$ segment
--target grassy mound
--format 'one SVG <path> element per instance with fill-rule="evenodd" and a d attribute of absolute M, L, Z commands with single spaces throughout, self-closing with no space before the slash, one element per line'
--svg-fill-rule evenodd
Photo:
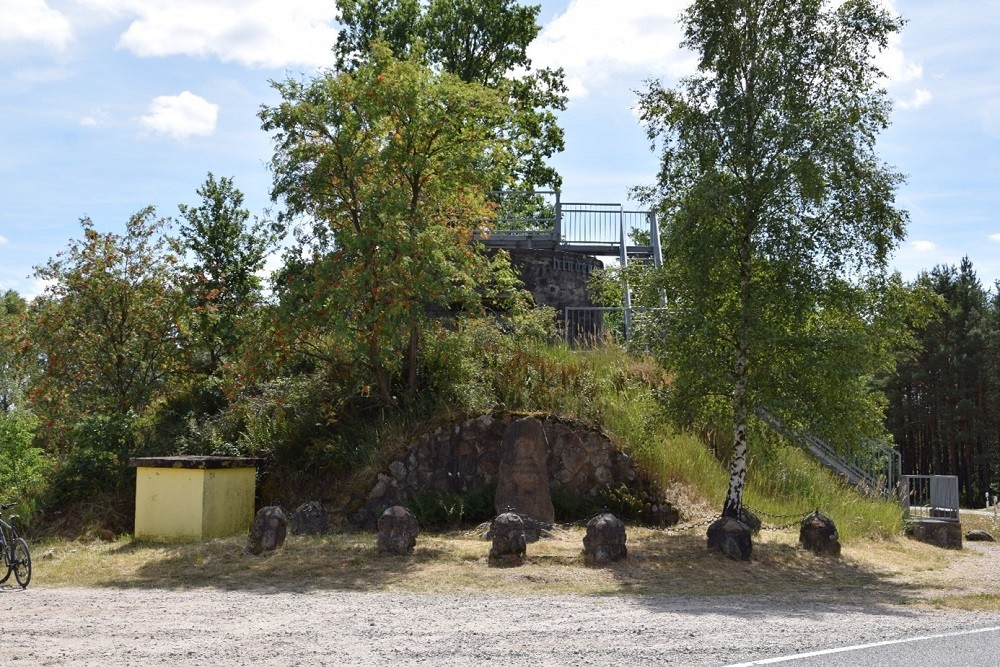
<path fill-rule="evenodd" d="M 571 351 L 562 346 L 536 350 L 537 375 L 546 379 L 548 391 L 532 395 L 531 408 L 575 417 L 597 424 L 613 435 L 622 447 L 673 496 L 669 498 L 681 509 L 683 521 L 701 521 L 712 517 L 721 507 L 728 484 L 728 469 L 697 434 L 679 432 L 669 421 L 656 397 L 669 383 L 652 361 L 636 359 L 615 346 L 591 351 Z M 862 495 L 804 452 L 761 428 L 752 433 L 745 500 L 748 506 L 758 513 L 766 526 L 788 525 L 817 509 L 834 519 L 843 542 L 862 537 L 890 537 L 902 532 L 902 516 L 898 504 Z M 530 365 L 523 372 L 530 375 Z"/>

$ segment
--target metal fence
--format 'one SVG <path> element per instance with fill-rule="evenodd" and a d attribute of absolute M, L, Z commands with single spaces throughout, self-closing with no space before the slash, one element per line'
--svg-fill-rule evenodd
<path fill-rule="evenodd" d="M 949 475 L 902 475 L 900 482 L 900 500 L 907 520 L 933 519 L 958 522 L 959 518 L 959 489 L 957 476 Z"/>
<path fill-rule="evenodd" d="M 496 218 L 492 221 L 503 234 L 554 233 L 558 236 L 559 227 L 560 195 L 558 191 L 542 190 L 538 191 L 495 191 L 491 194 L 497 203 Z"/>
<path fill-rule="evenodd" d="M 658 251 L 658 232 L 655 215 L 651 212 L 626 210 L 618 203 L 561 202 L 559 191 L 497 191 L 492 194 L 497 203 L 495 218 L 486 226 L 491 227 L 490 237 L 498 239 L 526 237 L 534 235 L 549 236 L 559 244 L 581 248 L 592 246 L 597 250 L 606 251 L 609 246 L 633 246 L 645 248 L 653 247 Z"/>
<path fill-rule="evenodd" d="M 571 347 L 599 347 L 610 341 L 622 342 L 627 340 L 630 327 L 625 324 L 629 314 L 627 309 L 620 307 L 565 307 L 563 314 L 562 333 L 565 340 Z"/>
<path fill-rule="evenodd" d="M 755 411 L 756 416 L 782 436 L 804 448 L 825 465 L 862 491 L 869 494 L 892 498 L 896 493 L 901 461 L 899 452 L 886 444 L 872 440 L 865 440 L 853 449 L 837 448 L 815 434 L 802 430 L 787 427 L 768 410 L 758 407 Z"/>
<path fill-rule="evenodd" d="M 609 342 L 625 343 L 633 339 L 637 329 L 648 323 L 649 319 L 665 309 L 646 307 L 565 307 L 563 311 L 563 317 L 561 325 L 561 333 L 568 344 L 572 347 L 598 347 Z"/>
<path fill-rule="evenodd" d="M 648 211 L 626 211 L 618 203 L 590 203 L 566 202 L 561 204 L 558 211 L 560 236 L 563 243 L 575 245 L 598 245 L 605 246 L 615 244 L 650 246 L 652 242 L 650 237 L 654 219 Z"/>

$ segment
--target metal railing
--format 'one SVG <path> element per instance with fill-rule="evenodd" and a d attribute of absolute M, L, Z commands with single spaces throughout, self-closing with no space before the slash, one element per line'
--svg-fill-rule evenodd
<path fill-rule="evenodd" d="M 496 217 L 485 226 L 491 229 L 485 236 L 486 244 L 502 246 L 509 245 L 542 247 L 546 244 L 557 248 L 601 256 L 618 255 L 620 260 L 630 254 L 651 258 L 658 267 L 662 259 L 656 217 L 651 211 L 625 210 L 620 203 L 562 202 L 558 191 L 501 191 L 492 193 L 497 203 Z"/>
<path fill-rule="evenodd" d="M 953 522 L 959 521 L 959 496 L 958 477 L 953 475 L 903 475 L 900 481 L 900 501 L 904 510 L 904 515 L 907 520 L 914 521 L 930 519 Z"/>
<path fill-rule="evenodd" d="M 562 334 L 566 343 L 572 347 L 599 347 L 611 340 L 619 342 L 627 340 L 628 329 L 625 325 L 624 308 L 618 307 L 566 307 L 563 312 Z"/>
<path fill-rule="evenodd" d="M 836 449 L 823 439 L 811 433 L 788 428 L 764 408 L 758 408 L 755 412 L 756 416 L 780 435 L 806 449 L 819 461 L 857 487 L 867 492 L 891 498 L 900 478 L 901 457 L 897 450 L 877 441 L 864 441 L 867 456 Z"/>
<path fill-rule="evenodd" d="M 560 192 L 552 190 L 540 190 L 538 191 L 495 191 L 491 194 L 497 204 L 496 216 L 493 222 L 497 229 L 494 234 L 519 236 L 534 233 L 553 234 L 558 238 L 559 232 Z"/>
<path fill-rule="evenodd" d="M 620 307 L 564 307 L 560 333 L 571 347 L 598 347 L 612 341 L 620 343 L 627 342 L 633 338 L 637 325 L 641 326 L 648 317 L 663 308 L 637 307 Z"/>

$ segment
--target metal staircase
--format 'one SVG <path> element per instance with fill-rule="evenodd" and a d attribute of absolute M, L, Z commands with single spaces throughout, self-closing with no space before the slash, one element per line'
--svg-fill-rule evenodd
<path fill-rule="evenodd" d="M 817 460 L 853 485 L 866 492 L 893 498 L 900 478 L 901 461 L 899 452 L 886 444 L 874 441 L 864 443 L 874 450 L 875 456 L 866 461 L 835 449 L 823 439 L 811 433 L 786 428 L 774 415 L 759 407 L 755 412 L 758 418 L 779 434 L 810 452 Z"/>

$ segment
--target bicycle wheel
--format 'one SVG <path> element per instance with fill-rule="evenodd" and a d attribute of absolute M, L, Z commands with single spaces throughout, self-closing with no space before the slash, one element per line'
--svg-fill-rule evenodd
<path fill-rule="evenodd" d="M 0 570 L 1 572 L 6 565 L 6 572 L 0 579 L 0 585 L 6 583 L 13 571 L 13 567 L 9 565 L 8 551 L 6 542 L 0 540 L 0 558 L 3 558 L 0 562 Z"/>
<path fill-rule="evenodd" d="M 14 543 L 13 548 L 13 553 L 14 559 L 13 569 L 16 580 L 24 590 L 28 585 L 31 577 L 31 562 L 30 553 L 26 541 L 22 538 L 17 538 Z"/>

